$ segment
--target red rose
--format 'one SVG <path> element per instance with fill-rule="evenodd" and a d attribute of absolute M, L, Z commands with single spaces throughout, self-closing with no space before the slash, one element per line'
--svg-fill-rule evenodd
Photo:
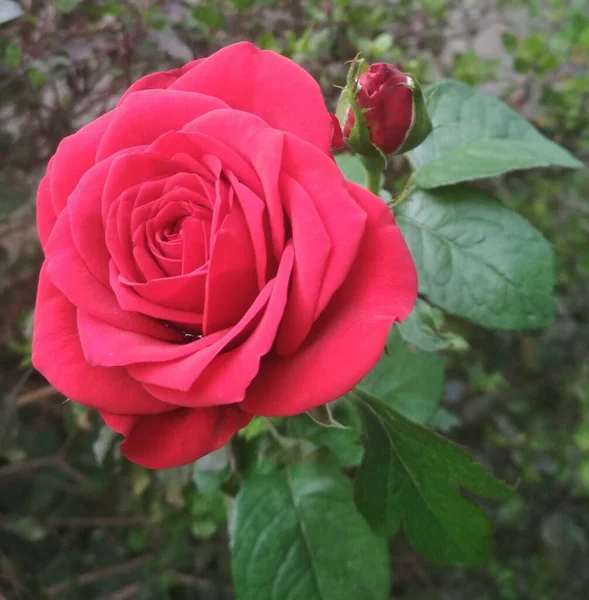
<path fill-rule="evenodd" d="M 408 151 L 420 144 L 431 133 L 432 127 L 425 105 L 422 93 L 416 80 L 411 76 L 400 71 L 396 66 L 386 63 L 374 63 L 356 79 L 358 88 L 355 95 L 358 106 L 361 110 L 370 136 L 370 142 L 385 154 L 393 154 Z M 348 106 L 343 119 L 343 137 L 347 140 L 351 135 L 355 122 L 355 117 L 352 108 Z M 362 155 L 362 147 L 356 150 Z"/>
<path fill-rule="evenodd" d="M 223 445 L 255 415 L 293 415 L 333 400 L 350 390 L 379 360 L 391 324 L 411 312 L 416 294 L 416 274 L 409 252 L 387 207 L 378 197 L 344 180 L 330 154 L 332 122 L 316 82 L 295 62 L 240 42 L 178 70 L 146 76 L 131 87 L 114 110 L 62 141 L 38 190 L 38 227 L 46 258 L 40 275 L 33 343 L 33 363 L 69 399 L 97 408 L 108 425 L 126 437 L 121 450 L 130 460 L 153 469 L 185 464 Z"/>

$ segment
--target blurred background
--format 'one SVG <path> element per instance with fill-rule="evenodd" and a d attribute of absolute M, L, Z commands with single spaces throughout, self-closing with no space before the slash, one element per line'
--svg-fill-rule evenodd
<path fill-rule="evenodd" d="M 589 157 L 589 0 L 10 0 L 0 0 L 0 596 L 7 600 L 49 598 L 94 600 L 232 598 L 224 503 L 215 488 L 216 464 L 201 472 L 192 466 L 155 473 L 121 460 L 115 437 L 92 412 L 61 397 L 30 366 L 31 320 L 41 256 L 35 229 L 34 198 L 37 185 L 59 140 L 113 106 L 124 89 L 142 74 L 175 67 L 243 38 L 292 58 L 315 75 L 332 110 L 347 71 L 346 63 L 359 52 L 370 61 L 394 62 L 426 84 L 444 77 L 453 77 L 501 98 L 585 162 Z M 445 417 L 438 428 L 463 445 L 504 480 L 519 481 L 519 496 L 499 507 L 488 507 L 496 528 L 495 558 L 483 569 L 467 570 L 426 565 L 400 537 L 391 542 L 392 598 L 410 600 L 578 600 L 589 597 L 589 195 L 589 170 L 515 173 L 492 184 L 495 195 L 527 217 L 553 244 L 557 258 L 557 315 L 553 326 L 538 332 L 488 332 L 459 319 L 449 324 L 455 335 L 454 350 L 444 353 L 449 370 L 444 399 Z M 389 184 L 394 190 L 408 170 L 403 158 L 389 165 Z"/>

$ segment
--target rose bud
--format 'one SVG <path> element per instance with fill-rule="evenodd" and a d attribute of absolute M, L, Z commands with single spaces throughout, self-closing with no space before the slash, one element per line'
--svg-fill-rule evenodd
<path fill-rule="evenodd" d="M 432 125 L 427 112 L 425 100 L 418 82 L 412 75 L 403 73 L 395 66 L 387 63 L 377 63 L 370 66 L 361 58 L 353 63 L 348 76 L 348 82 L 342 93 L 338 105 L 337 114 L 343 133 L 343 137 L 352 150 L 361 155 L 370 156 L 377 152 L 386 155 L 407 152 L 422 143 L 432 130 Z"/>

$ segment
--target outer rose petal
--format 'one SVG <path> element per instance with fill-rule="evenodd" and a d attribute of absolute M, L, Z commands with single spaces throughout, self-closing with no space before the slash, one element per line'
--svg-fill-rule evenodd
<path fill-rule="evenodd" d="M 333 149 L 342 149 L 346 147 L 346 145 L 340 125 L 338 120 L 334 113 L 329 115 L 332 121 L 333 129 L 332 140 L 331 144 Z"/>
<path fill-rule="evenodd" d="M 145 391 L 141 385 L 131 378 L 124 368 L 91 367 L 86 361 L 81 347 L 76 324 L 76 310 L 50 281 L 44 265 L 40 275 L 34 326 L 32 361 L 35 367 L 62 393 L 73 400 L 99 409 L 122 413 L 153 414 L 171 410 L 171 406 L 156 399 Z"/>
<path fill-rule="evenodd" d="M 73 134 L 62 140 L 50 162 L 50 179 L 51 195 L 55 214 L 59 215 L 66 205 L 69 196 L 83 176 L 95 163 L 97 148 L 104 133 L 113 116 L 113 110 L 85 126 Z"/>
<path fill-rule="evenodd" d="M 126 438 L 121 447 L 122 454 L 131 461 L 149 469 L 160 469 L 180 466 L 191 462 L 225 445 L 236 431 L 246 426 L 252 417 L 234 406 L 207 408 L 182 408 L 160 415 L 135 417 L 130 415 L 115 415 L 105 412 L 101 412 L 102 417 L 111 428 L 123 434 Z"/>
<path fill-rule="evenodd" d="M 271 416 L 285 416 L 297 414 L 336 399 L 349 391 L 372 369 L 382 355 L 387 335 L 393 322 L 404 319 L 412 310 L 417 294 L 417 275 L 409 251 L 389 210 L 381 200 L 356 184 L 349 183 L 350 194 L 368 214 L 366 233 L 355 262 L 348 277 L 314 326 L 308 338 L 297 352 L 285 359 L 269 354 L 262 362 L 259 373 L 250 386 L 241 408 L 253 414 Z"/>
<path fill-rule="evenodd" d="M 140 91 L 154 89 L 166 89 L 182 75 L 193 68 L 206 58 L 201 58 L 188 63 L 181 68 L 162 72 L 157 72 L 146 75 L 135 82 L 129 87 L 121 98 L 119 104 L 123 102 L 127 96 L 135 92 Z"/>
<path fill-rule="evenodd" d="M 331 146 L 333 125 L 325 105 L 320 87 L 310 74 L 290 60 L 270 51 L 261 51 L 247 41 L 224 47 L 190 70 L 171 85 L 170 89 L 184 90 L 212 95 L 226 102 L 230 107 L 252 113 L 261 117 L 274 128 L 293 133 L 329 153 Z"/>
<path fill-rule="evenodd" d="M 38 188 L 37 195 L 36 213 L 37 219 L 37 229 L 42 248 L 44 248 L 48 238 L 56 222 L 56 217 L 51 200 L 50 175 L 49 170 L 41 181 Z"/>
<path fill-rule="evenodd" d="M 207 95 L 169 90 L 149 90 L 129 95 L 115 109 L 110 123 L 101 139 L 96 156 L 97 160 L 101 160 L 125 148 L 150 144 L 167 131 L 178 131 L 186 124 L 198 117 L 213 110 L 228 107 L 223 101 Z"/>

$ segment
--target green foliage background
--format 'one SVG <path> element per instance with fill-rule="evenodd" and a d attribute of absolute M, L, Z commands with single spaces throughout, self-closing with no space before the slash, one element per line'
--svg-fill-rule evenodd
<path fill-rule="evenodd" d="M 586 0 L 491 0 L 483 2 L 436 0 L 381 2 L 377 0 L 167 0 L 23 0 L 21 17 L 2 23 L 6 2 L 0 2 L 0 344 L 0 593 L 11 599 L 64 598 L 126 599 L 234 598 L 227 545 L 227 502 L 217 489 L 236 490 L 239 484 L 222 452 L 189 467 L 154 473 L 121 460 L 114 437 L 86 408 L 62 401 L 29 366 L 30 318 L 41 256 L 34 233 L 34 189 L 58 140 L 110 107 L 128 84 L 150 70 L 171 68 L 237 40 L 247 39 L 292 58 L 314 73 L 332 109 L 347 69 L 345 63 L 360 51 L 368 60 L 396 62 L 426 84 L 450 76 L 498 96 L 533 122 L 545 136 L 561 144 L 586 162 L 589 155 L 589 14 Z M 442 411 L 421 416 L 468 449 L 502 479 L 518 483 L 519 494 L 500 506 L 488 506 L 496 527 L 494 555 L 485 567 L 472 570 L 433 566 L 423 561 L 401 536 L 391 542 L 392 599 L 577 600 L 588 596 L 589 506 L 589 224 L 589 173 L 585 170 L 513 173 L 480 186 L 525 216 L 546 236 L 556 251 L 557 301 L 554 323 L 546 329 L 522 332 L 489 332 L 463 320 L 428 314 L 436 334 L 422 343 L 442 344 L 447 371 Z M 360 459 L 352 432 L 331 435 L 304 416 L 272 424 L 278 436 L 305 436 L 311 445 L 329 447 L 342 466 L 356 470 Z M 235 443 L 243 453 L 271 451 L 273 435 L 264 423 L 255 421 Z M 388 167 L 387 186 L 393 194 L 400 192 L 408 171 L 404 158 L 395 158 Z M 301 469 L 293 477 L 303 486 L 322 475 Z M 480 41 L 485 30 L 495 30 L 495 37 Z M 410 406 L 412 386 L 408 382 L 405 402 Z M 348 424 L 344 405 L 336 417 Z M 433 374 L 437 364 L 423 365 Z M 408 360 L 440 360 L 430 356 Z M 440 385 L 432 377 L 424 385 Z M 310 448 L 291 449 L 304 455 Z"/>

